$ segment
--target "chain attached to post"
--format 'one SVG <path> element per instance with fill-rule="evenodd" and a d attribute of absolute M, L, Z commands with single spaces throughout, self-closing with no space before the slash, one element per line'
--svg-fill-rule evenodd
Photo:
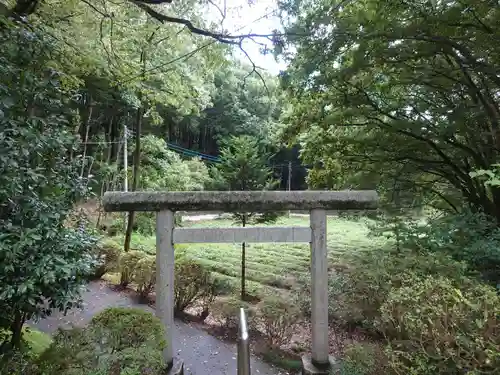
<path fill-rule="evenodd" d="M 250 357 L 249 336 L 247 323 L 246 316 L 244 309 L 240 307 L 240 309 L 238 340 L 237 371 L 237 375 L 250 375 Z"/>

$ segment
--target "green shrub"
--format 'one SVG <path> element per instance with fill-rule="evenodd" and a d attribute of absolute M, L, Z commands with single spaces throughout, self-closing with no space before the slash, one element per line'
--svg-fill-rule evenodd
<path fill-rule="evenodd" d="M 101 240 L 97 245 L 95 249 L 95 253 L 99 261 L 99 263 L 94 272 L 94 277 L 99 278 L 103 276 L 104 274 L 118 269 L 121 252 L 121 248 L 119 244 L 112 240 L 106 238 Z"/>
<path fill-rule="evenodd" d="M 382 349 L 379 345 L 371 343 L 353 343 L 347 345 L 344 350 L 344 356 L 341 367 L 340 375 L 389 375 L 388 361 Z"/>
<path fill-rule="evenodd" d="M 142 301 L 146 301 L 150 293 L 154 290 L 156 281 L 156 257 L 153 255 L 147 255 L 140 259 L 137 263 L 133 270 L 132 275 L 132 280 L 137 286 L 137 290 Z"/>
<path fill-rule="evenodd" d="M 240 299 L 230 295 L 230 297 L 218 299 L 213 303 L 212 308 L 212 316 L 215 321 L 222 327 L 228 330 L 234 330 L 238 327 L 240 314 L 240 308 L 244 308 L 247 314 L 247 319 L 250 324 L 254 314 L 253 310 L 248 303 L 240 300 Z"/>
<path fill-rule="evenodd" d="M 13 375 L 39 375 L 38 368 L 34 361 L 31 353 L 23 350 L 14 350 L 3 353 L 0 353 L 0 374 Z"/>
<path fill-rule="evenodd" d="M 126 229 L 126 224 L 125 219 L 122 214 L 120 216 L 113 218 L 109 224 L 110 225 L 103 225 L 101 229 L 102 230 L 109 236 L 112 237 L 116 236 L 121 233 L 124 233 Z"/>
<path fill-rule="evenodd" d="M 154 212 L 136 212 L 134 215 L 134 221 L 132 229 L 134 233 L 135 232 L 139 233 L 146 236 L 154 235 L 156 230 L 156 221 Z M 126 217 L 124 215 L 120 215 L 114 219 L 108 229 L 108 235 L 115 236 L 120 233 L 124 233 L 126 229 L 127 225 Z"/>
<path fill-rule="evenodd" d="M 311 275 L 309 274 L 299 276 L 294 284 L 293 293 L 293 304 L 298 307 L 303 317 L 311 318 Z M 329 277 L 328 281 L 329 295 L 329 316 L 331 319 L 335 319 L 336 315 L 337 307 L 334 302 L 336 297 L 338 298 L 339 291 L 342 286 L 341 283 L 345 282 L 345 278 L 341 275 L 337 273 L 332 273 Z"/>
<path fill-rule="evenodd" d="M 93 331 L 93 335 L 106 342 L 106 346 L 114 351 L 118 351 L 132 347 L 136 348 L 145 345 L 151 348 L 161 350 L 165 347 L 164 336 L 164 328 L 160 320 L 149 312 L 136 308 L 108 308 L 93 317 L 90 323 L 89 328 Z"/>
<path fill-rule="evenodd" d="M 133 232 L 139 233 L 145 236 L 155 235 L 156 231 L 156 214 L 153 212 L 136 212 L 134 215 L 134 222 L 132 228 Z M 107 231 L 109 236 L 115 236 L 120 233 L 124 233 L 127 225 L 124 215 L 121 215 L 113 220 Z M 175 226 L 182 226 L 182 217 L 177 214 L 174 217 Z"/>
<path fill-rule="evenodd" d="M 67 330 L 59 329 L 53 336 L 53 340 L 49 348 L 42 353 L 37 361 L 40 368 L 46 373 L 67 373 L 71 374 L 74 369 L 82 368 L 90 370 L 98 366 L 99 355 L 96 348 L 99 342 L 94 343 L 94 338 L 88 329 L 77 328 Z"/>
<path fill-rule="evenodd" d="M 137 264 L 142 258 L 146 257 L 146 255 L 143 251 L 132 250 L 128 252 L 123 254 L 120 259 L 119 264 L 121 273 L 121 277 L 120 281 L 122 286 L 126 286 L 132 281 L 133 277 L 133 273 Z"/>
<path fill-rule="evenodd" d="M 212 284 L 215 291 L 215 295 L 217 296 L 228 295 L 232 294 L 234 291 L 234 287 L 233 285 L 227 278 L 211 275 Z"/>
<path fill-rule="evenodd" d="M 55 334 L 52 345 L 41 355 L 38 362 L 40 367 L 46 374 L 55 373 L 66 375 L 78 375 L 118 373 L 127 374 L 137 374 L 147 369 L 154 373 L 160 373 L 164 366 L 162 358 L 162 350 L 165 346 L 163 326 L 159 320 L 150 313 L 139 309 L 119 308 L 109 308 L 95 316 L 87 327 L 68 330 L 60 330 Z"/>
<path fill-rule="evenodd" d="M 154 235 L 156 231 L 156 213 L 152 212 L 139 212 L 135 213 L 134 220 L 134 225 L 133 230 L 141 234 L 146 236 L 150 235 Z"/>
<path fill-rule="evenodd" d="M 174 252 L 175 262 L 181 261 L 186 258 L 188 257 L 189 245 L 187 244 L 175 244 L 174 247 Z"/>
<path fill-rule="evenodd" d="M 400 229 L 402 236 L 402 246 L 421 253 L 443 253 L 451 256 L 454 260 L 466 262 L 472 270 L 478 271 L 485 280 L 495 285 L 500 283 L 500 229 L 495 219 L 481 213 L 473 213 L 465 211 L 459 215 L 450 215 L 431 220 L 424 224 L 415 222 L 407 223 L 405 227 Z"/>
<path fill-rule="evenodd" d="M 180 314 L 193 305 L 195 301 L 202 299 L 212 300 L 212 296 L 215 291 L 212 284 L 212 279 L 209 271 L 196 261 L 188 258 L 179 256 L 176 260 L 175 269 L 174 295 L 175 305 L 175 311 Z"/>
<path fill-rule="evenodd" d="M 455 280 L 459 282 L 464 279 L 467 272 L 467 265 L 452 260 L 449 256 L 441 254 L 426 254 L 422 255 L 407 251 L 395 253 L 388 250 L 381 250 L 377 251 L 361 251 L 356 253 L 346 254 L 342 260 L 345 265 L 337 268 L 330 281 L 330 310 L 332 317 L 345 323 L 351 324 L 362 323 L 371 326 L 376 318 L 380 317 L 380 308 L 386 300 L 391 290 L 399 288 L 408 273 L 423 277 L 430 275 L 440 275 Z"/>
<path fill-rule="evenodd" d="M 301 317 L 299 308 L 295 304 L 291 304 L 287 301 L 280 297 L 270 296 L 265 298 L 259 303 L 257 315 L 257 324 L 262 328 L 270 346 L 273 347 L 278 347 L 284 344 L 290 340 L 296 325 Z"/>
<path fill-rule="evenodd" d="M 500 364 L 500 298 L 493 288 L 471 281 L 462 283 L 459 290 L 455 281 L 442 276 L 433 276 L 423 277 L 411 275 L 406 278 L 401 288 L 394 288 L 381 308 L 381 315 L 377 323 L 377 328 L 388 337 L 390 344 L 388 351 L 394 368 L 398 373 L 413 374 L 482 374 L 499 372 Z"/>

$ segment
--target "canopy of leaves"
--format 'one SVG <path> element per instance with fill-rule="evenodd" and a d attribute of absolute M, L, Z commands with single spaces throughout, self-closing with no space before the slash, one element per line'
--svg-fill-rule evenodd
<path fill-rule="evenodd" d="M 5 22 L 0 37 L 3 50 L 0 60 L 0 183 L 0 280 L 2 287 L 0 294 L 0 328 L 12 330 L 12 345 L 19 345 L 22 326 L 27 319 L 38 318 L 49 313 L 51 308 L 68 309 L 78 302 L 79 291 L 91 271 L 92 259 L 89 252 L 95 240 L 83 229 L 66 228 L 65 223 L 69 217 L 76 202 L 89 196 L 88 180 L 79 176 L 82 158 L 72 157 L 72 152 L 78 149 L 78 141 L 74 134 L 74 114 L 71 107 L 72 92 L 63 87 L 64 74 L 51 67 L 51 56 L 57 53 L 43 36 Z"/>
<path fill-rule="evenodd" d="M 262 144 L 256 139 L 250 136 L 231 136 L 225 143 L 221 151 L 221 162 L 218 166 L 218 170 L 226 188 L 230 190 L 270 190 L 276 187 L 276 182 L 272 177 L 272 171 L 268 166 L 270 156 L 266 151 Z M 266 213 L 260 214 L 255 212 L 251 213 L 237 213 L 233 214 L 234 220 L 244 226 L 251 221 L 259 222 L 274 221 L 277 217 L 276 213 Z"/>
<path fill-rule="evenodd" d="M 161 139 L 152 135 L 144 136 L 141 142 L 141 165 L 142 171 L 140 177 L 139 186 L 141 190 L 155 190 L 186 191 L 203 190 L 204 186 L 210 182 L 210 179 L 208 167 L 201 161 L 196 159 L 188 160 L 182 160 L 178 154 L 172 151 L 167 149 L 166 143 Z"/>
<path fill-rule="evenodd" d="M 96 90 L 102 89 L 111 95 L 107 86 L 102 87 L 102 79 L 106 79 L 122 100 L 132 106 L 138 107 L 141 100 L 152 105 L 159 103 L 165 106 L 172 105 L 187 114 L 205 107 L 210 101 L 211 76 L 214 67 L 221 62 L 221 48 L 214 46 L 208 49 L 206 41 L 192 35 L 179 25 L 160 25 L 139 8 L 130 2 L 119 3 L 107 1 L 92 4 L 82 1 L 67 1 L 62 7 L 59 2 L 48 0 L 40 7 L 33 22 L 51 36 L 66 53 L 65 68 L 74 72 L 77 77 L 91 85 Z M 187 12 L 189 16 L 195 18 L 199 17 L 200 8 L 191 1 L 184 1 L 171 6 L 171 11 L 175 13 Z"/>
<path fill-rule="evenodd" d="M 274 77 L 268 76 L 264 77 L 266 85 L 256 76 L 249 76 L 250 67 L 244 64 L 234 64 L 218 71 L 215 75 L 215 88 L 212 94 L 213 105 L 205 110 L 205 115 L 202 121 L 216 127 L 219 139 L 230 136 L 249 135 L 260 137 L 264 139 L 268 138 L 271 132 L 277 125 L 280 115 L 280 111 L 283 99 L 280 90 Z"/>
<path fill-rule="evenodd" d="M 372 0 L 350 1 L 291 1 L 282 3 L 290 16 L 289 32 L 294 35 L 308 35 L 290 37 L 289 42 L 295 45 L 297 51 L 283 80 L 294 100 L 293 110 L 288 117 L 287 140 L 298 139 L 302 143 L 304 160 L 316 166 L 309 178 L 313 185 L 333 188 L 346 187 L 369 188 L 378 187 L 388 200 L 400 199 L 412 203 L 417 194 L 428 198 L 428 202 L 444 201 L 448 207 L 457 208 L 462 195 L 471 206 L 500 218 L 500 190 L 494 186 L 488 191 L 480 180 L 471 177 L 470 172 L 476 169 L 487 169 L 498 161 L 500 141 L 499 124 L 500 114 L 498 93 L 500 86 L 498 75 L 500 34 L 495 26 L 500 18 L 499 4 L 489 1 L 378 1 Z"/>

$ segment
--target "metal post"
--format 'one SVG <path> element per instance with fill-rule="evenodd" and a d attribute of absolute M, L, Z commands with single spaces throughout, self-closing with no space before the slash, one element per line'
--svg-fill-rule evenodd
<path fill-rule="evenodd" d="M 239 331 L 238 339 L 237 372 L 238 375 L 250 375 L 250 358 L 249 337 L 247 324 L 245 312 L 243 308 L 240 308 Z"/>

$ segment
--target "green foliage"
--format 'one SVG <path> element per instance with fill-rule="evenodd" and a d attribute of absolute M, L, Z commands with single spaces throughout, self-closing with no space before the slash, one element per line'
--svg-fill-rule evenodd
<path fill-rule="evenodd" d="M 213 105 L 206 109 L 200 125 L 210 127 L 214 131 L 216 140 L 219 142 L 232 136 L 237 136 L 247 135 L 254 139 L 259 138 L 264 143 L 273 142 L 273 130 L 277 127 L 284 99 L 276 78 L 266 74 L 262 75 L 266 81 L 267 91 L 260 78 L 254 75 L 248 76 L 248 72 L 253 68 L 243 63 L 234 61 L 215 73 L 214 88 L 211 94 Z"/>
<path fill-rule="evenodd" d="M 389 337 L 390 346 L 388 350 L 392 365 L 398 373 L 417 374 L 443 374 L 458 373 L 477 374 L 494 373 L 500 364 L 500 323 L 498 315 L 500 308 L 500 298 L 493 288 L 473 282 L 465 283 L 459 286 L 448 278 L 439 276 L 417 277 L 409 274 L 401 288 L 394 288 L 381 308 L 381 317 L 377 327 Z"/>
<path fill-rule="evenodd" d="M 263 144 L 253 137 L 249 136 L 232 136 L 224 142 L 220 155 L 221 162 L 218 167 L 221 176 L 229 190 L 245 191 L 246 190 L 271 190 L 276 186 L 276 182 L 272 177 L 272 171 L 268 166 L 270 156 L 266 151 Z M 271 222 L 276 220 L 278 216 L 276 213 L 260 213 L 256 212 L 244 213 L 233 213 L 235 222 L 244 226 L 247 224 L 256 223 Z"/>
<path fill-rule="evenodd" d="M 54 342 L 41 356 L 39 360 L 40 367 L 47 373 L 61 373 L 65 375 L 86 375 L 90 373 L 109 373 L 110 370 L 118 367 L 124 373 L 139 373 L 147 368 L 155 374 L 163 369 L 162 350 L 165 345 L 163 324 L 150 313 L 139 309 L 119 308 L 108 308 L 94 317 L 87 327 L 68 330 L 60 330 L 54 337 Z"/>
<path fill-rule="evenodd" d="M 213 300 L 216 290 L 213 285 L 211 276 L 209 271 L 198 262 L 187 257 L 178 257 L 175 264 L 174 299 L 175 304 L 174 308 L 177 313 L 181 313 L 193 305 L 193 303 L 199 300 L 206 301 L 209 303 Z"/>
<path fill-rule="evenodd" d="M 122 254 L 121 259 L 120 257 L 119 265 L 121 273 L 121 285 L 125 286 L 129 284 L 133 280 L 134 276 L 134 272 L 136 268 L 138 262 L 142 259 L 146 257 L 146 254 L 141 251 L 133 250 L 126 253 Z"/>
<path fill-rule="evenodd" d="M 154 235 L 156 232 L 156 212 L 135 212 L 134 218 L 133 231 L 142 235 Z M 126 223 L 124 215 L 122 215 L 113 221 L 109 229 L 108 233 L 111 232 L 110 235 L 114 236 L 118 233 L 122 233 L 126 227 Z M 182 217 L 178 214 L 174 214 L 174 222 L 176 226 L 182 226 Z"/>
<path fill-rule="evenodd" d="M 380 315 L 380 308 L 387 299 L 390 292 L 400 287 L 408 274 L 423 277 L 430 275 L 438 275 L 449 278 L 459 284 L 464 280 L 467 273 L 467 268 L 465 264 L 454 261 L 448 256 L 441 254 L 427 254 L 421 255 L 406 251 L 395 253 L 388 250 L 381 249 L 376 251 L 364 251 L 345 255 L 332 278 L 330 290 L 331 312 L 332 317 L 346 323 L 358 323 L 362 322 L 369 327 L 373 327 L 373 323 Z"/>
<path fill-rule="evenodd" d="M 294 46 L 294 53 L 290 55 L 290 64 L 282 79 L 293 107 L 286 115 L 287 128 L 282 135 L 286 142 L 300 142 L 303 161 L 313 167 L 310 178 L 316 187 L 339 188 L 376 188 L 384 201 L 396 201 L 406 206 L 429 204 L 452 210 L 460 208 L 462 201 L 496 218 L 500 219 L 499 186 L 480 184 L 470 173 L 479 170 L 491 170 L 500 158 L 496 136 L 489 135 L 497 122 L 497 115 L 491 108 L 498 108 L 498 100 L 493 94 L 500 86 L 495 70 L 500 61 L 500 47 L 495 41 L 500 34 L 495 26 L 500 19 L 500 11 L 486 2 L 467 0 L 458 2 L 418 1 L 409 3 L 396 0 L 380 2 L 366 0 L 345 2 L 337 7 L 327 0 L 306 1 L 286 0 L 279 3 L 286 14 L 287 41 Z"/>
<path fill-rule="evenodd" d="M 71 96 L 76 94 L 64 86 L 65 75 L 51 67 L 51 60 L 57 53 L 52 44 L 41 34 L 20 26 L 6 24 L 1 27 L 0 39 L 4 49 L 0 58 L 0 200 L 0 283 L 4 286 L 0 292 L 0 328 L 12 329 L 12 344 L 19 347 L 23 323 L 28 319 L 43 317 L 52 308 L 64 310 L 77 304 L 80 288 L 92 271 L 94 260 L 91 253 L 95 240 L 82 222 L 77 230 L 64 225 L 71 213 L 75 203 L 89 195 L 88 181 L 78 174 L 83 159 L 69 156 L 78 149 L 78 140 L 74 134 L 75 118 L 71 108 Z"/>
<path fill-rule="evenodd" d="M 487 186 L 494 186 L 492 187 L 500 186 L 500 164 L 492 164 L 490 169 L 481 169 L 474 171 L 470 172 L 469 174 L 472 178 L 476 178 L 483 182 Z"/>
<path fill-rule="evenodd" d="M 300 310 L 301 315 L 307 318 L 311 318 L 311 276 L 308 272 L 307 274 L 300 275 L 292 289 L 293 294 L 292 296 L 294 305 Z M 339 296 L 341 288 L 345 287 L 346 280 L 343 276 L 334 274 L 329 276 L 328 282 L 329 294 L 329 301 L 332 301 Z M 330 319 L 337 319 L 337 306 L 332 302 L 329 305 L 329 315 Z"/>
<path fill-rule="evenodd" d="M 270 347 L 278 347 L 287 343 L 288 343 L 292 336 L 295 326 L 299 321 L 301 317 L 299 308 L 294 304 L 287 301 L 281 297 L 274 296 L 270 296 L 265 298 L 259 303 L 257 315 L 257 320 L 263 328 L 263 331 Z"/>
<path fill-rule="evenodd" d="M 383 352 L 379 345 L 371 343 L 351 343 L 353 344 L 348 344 L 344 350 L 344 357 L 342 361 L 341 369 L 339 375 L 386 375 L 390 374 L 387 361 Z"/>
<path fill-rule="evenodd" d="M 38 375 L 39 372 L 37 367 L 33 360 L 31 353 L 24 350 L 15 350 L 4 353 L 0 353 L 0 373 L 4 374 L 13 375 Z"/>
<path fill-rule="evenodd" d="M 213 288 L 215 292 L 213 293 L 217 296 L 222 296 L 231 294 L 234 291 L 230 281 L 228 279 L 212 274 L 211 275 L 212 280 L 211 283 Z"/>
<path fill-rule="evenodd" d="M 478 271 L 483 278 L 494 285 L 500 284 L 500 232 L 495 219 L 483 214 L 466 211 L 458 215 L 449 215 L 429 221 L 423 224 L 417 222 L 408 224 L 402 232 L 404 235 L 403 246 L 422 253 L 441 254 L 446 254 L 458 261 L 466 262 L 472 271 Z"/>
<path fill-rule="evenodd" d="M 36 356 L 40 354 L 50 346 L 52 339 L 50 335 L 46 333 L 42 332 L 30 327 L 25 327 L 23 331 L 23 338 L 30 354 Z"/>
<path fill-rule="evenodd" d="M 283 293 L 282 288 L 290 290 L 299 284 L 297 280 L 310 277 L 310 249 L 308 244 L 263 243 L 247 245 L 246 264 L 246 285 L 248 293 L 260 298 L 270 293 Z M 210 271 L 215 280 L 220 280 L 230 285 L 230 292 L 234 292 L 240 288 L 241 267 L 240 244 L 187 244 L 175 246 L 176 257 L 184 255 L 194 259 Z M 343 254 L 361 251 L 376 250 L 386 245 L 386 239 L 377 237 L 368 238 L 369 230 L 365 219 L 354 221 L 332 216 L 328 217 L 327 236 L 329 255 L 332 262 L 336 262 Z M 156 254 L 156 236 L 145 236 L 135 233 L 132 237 L 132 248 L 141 249 L 150 254 Z M 190 227 L 220 228 L 235 226 L 231 219 L 219 219 L 193 222 L 186 221 L 183 226 Z M 293 216 L 289 217 L 283 216 L 278 220 L 277 225 L 284 226 L 309 226 L 309 218 Z M 301 299 L 300 303 L 305 307 L 309 304 L 308 299 Z M 305 296 L 309 295 L 308 287 L 310 284 L 306 279 Z M 119 242 L 123 241 L 122 236 L 114 239 Z"/>
<path fill-rule="evenodd" d="M 201 161 L 196 159 L 186 160 L 182 160 L 178 154 L 168 149 L 164 140 L 158 137 L 152 135 L 148 135 L 141 138 L 141 170 L 139 186 L 143 190 L 193 191 L 198 190 L 203 190 L 205 185 L 209 183 L 210 179 L 208 167 Z"/>
<path fill-rule="evenodd" d="M 141 300 L 147 300 L 150 293 L 154 290 L 156 282 L 156 257 L 153 255 L 146 255 L 136 263 L 132 273 L 132 277 L 131 281 L 135 283 Z"/>
<path fill-rule="evenodd" d="M 94 269 L 94 277 L 99 278 L 103 276 L 106 273 L 117 270 L 119 266 L 120 257 L 121 253 L 121 246 L 113 240 L 107 238 L 103 238 L 95 247 L 94 251 L 99 262 L 98 266 Z"/>
<path fill-rule="evenodd" d="M 248 323 L 252 322 L 253 314 L 254 312 L 251 307 L 248 303 L 237 298 L 232 296 L 224 298 L 220 298 L 215 301 L 212 306 L 212 317 L 219 325 L 227 330 L 232 331 L 236 330 L 239 324 L 240 308 L 244 308 L 248 318 Z"/>
<path fill-rule="evenodd" d="M 75 328 L 68 330 L 58 330 L 53 336 L 53 341 L 49 348 L 40 355 L 37 362 L 38 366 L 46 372 L 62 372 L 66 370 L 69 373 L 76 372 L 79 367 L 89 370 L 96 366 L 92 344 L 92 336 L 90 330 L 81 328 Z"/>
<path fill-rule="evenodd" d="M 260 190 L 272 190 L 278 183 L 272 179 L 272 170 L 267 166 L 269 161 L 270 156 L 266 153 L 262 143 L 250 136 L 233 136 L 226 140 L 220 155 L 221 162 L 218 166 L 220 176 L 229 190 L 239 190 L 243 191 Z M 232 216 L 236 224 L 240 224 L 244 227 L 249 224 L 258 223 L 275 222 L 280 214 L 276 212 L 233 212 Z M 241 296 L 242 300 L 247 297 L 245 289 L 246 281 L 246 249 L 245 251 L 246 244 L 242 242 L 241 249 Z"/>
<path fill-rule="evenodd" d="M 137 308 L 109 308 L 94 316 L 90 322 L 90 326 L 94 333 L 103 340 L 111 351 L 120 351 L 129 348 L 136 348 L 146 344 L 151 348 L 158 350 L 162 350 L 165 346 L 164 337 L 164 327 L 160 320 L 151 313 Z"/>
<path fill-rule="evenodd" d="M 30 327 L 24 327 L 23 332 L 22 343 L 21 348 L 16 348 L 13 350 L 6 350 L 5 346 L 0 349 L 0 374 L 19 375 L 40 375 L 39 370 L 35 362 L 36 358 L 49 347 L 52 341 L 51 336 Z M 5 331 L 6 336 L 10 337 L 11 333 Z M 0 337 L 2 337 L 4 332 L 0 332 Z"/>
<path fill-rule="evenodd" d="M 134 231 L 146 235 L 152 235 L 156 233 L 156 216 L 155 218 L 156 213 L 152 212 L 136 212 L 134 218 Z M 122 224 L 121 228 L 123 229 L 124 221 L 120 220 L 120 224 Z"/>
<path fill-rule="evenodd" d="M 221 150 L 221 159 L 222 163 L 218 166 L 227 183 L 229 189 L 234 190 L 263 190 L 271 184 L 272 171 L 267 166 L 269 155 L 266 153 L 265 146 L 252 136 L 231 136 L 223 142 L 223 146 Z"/>

